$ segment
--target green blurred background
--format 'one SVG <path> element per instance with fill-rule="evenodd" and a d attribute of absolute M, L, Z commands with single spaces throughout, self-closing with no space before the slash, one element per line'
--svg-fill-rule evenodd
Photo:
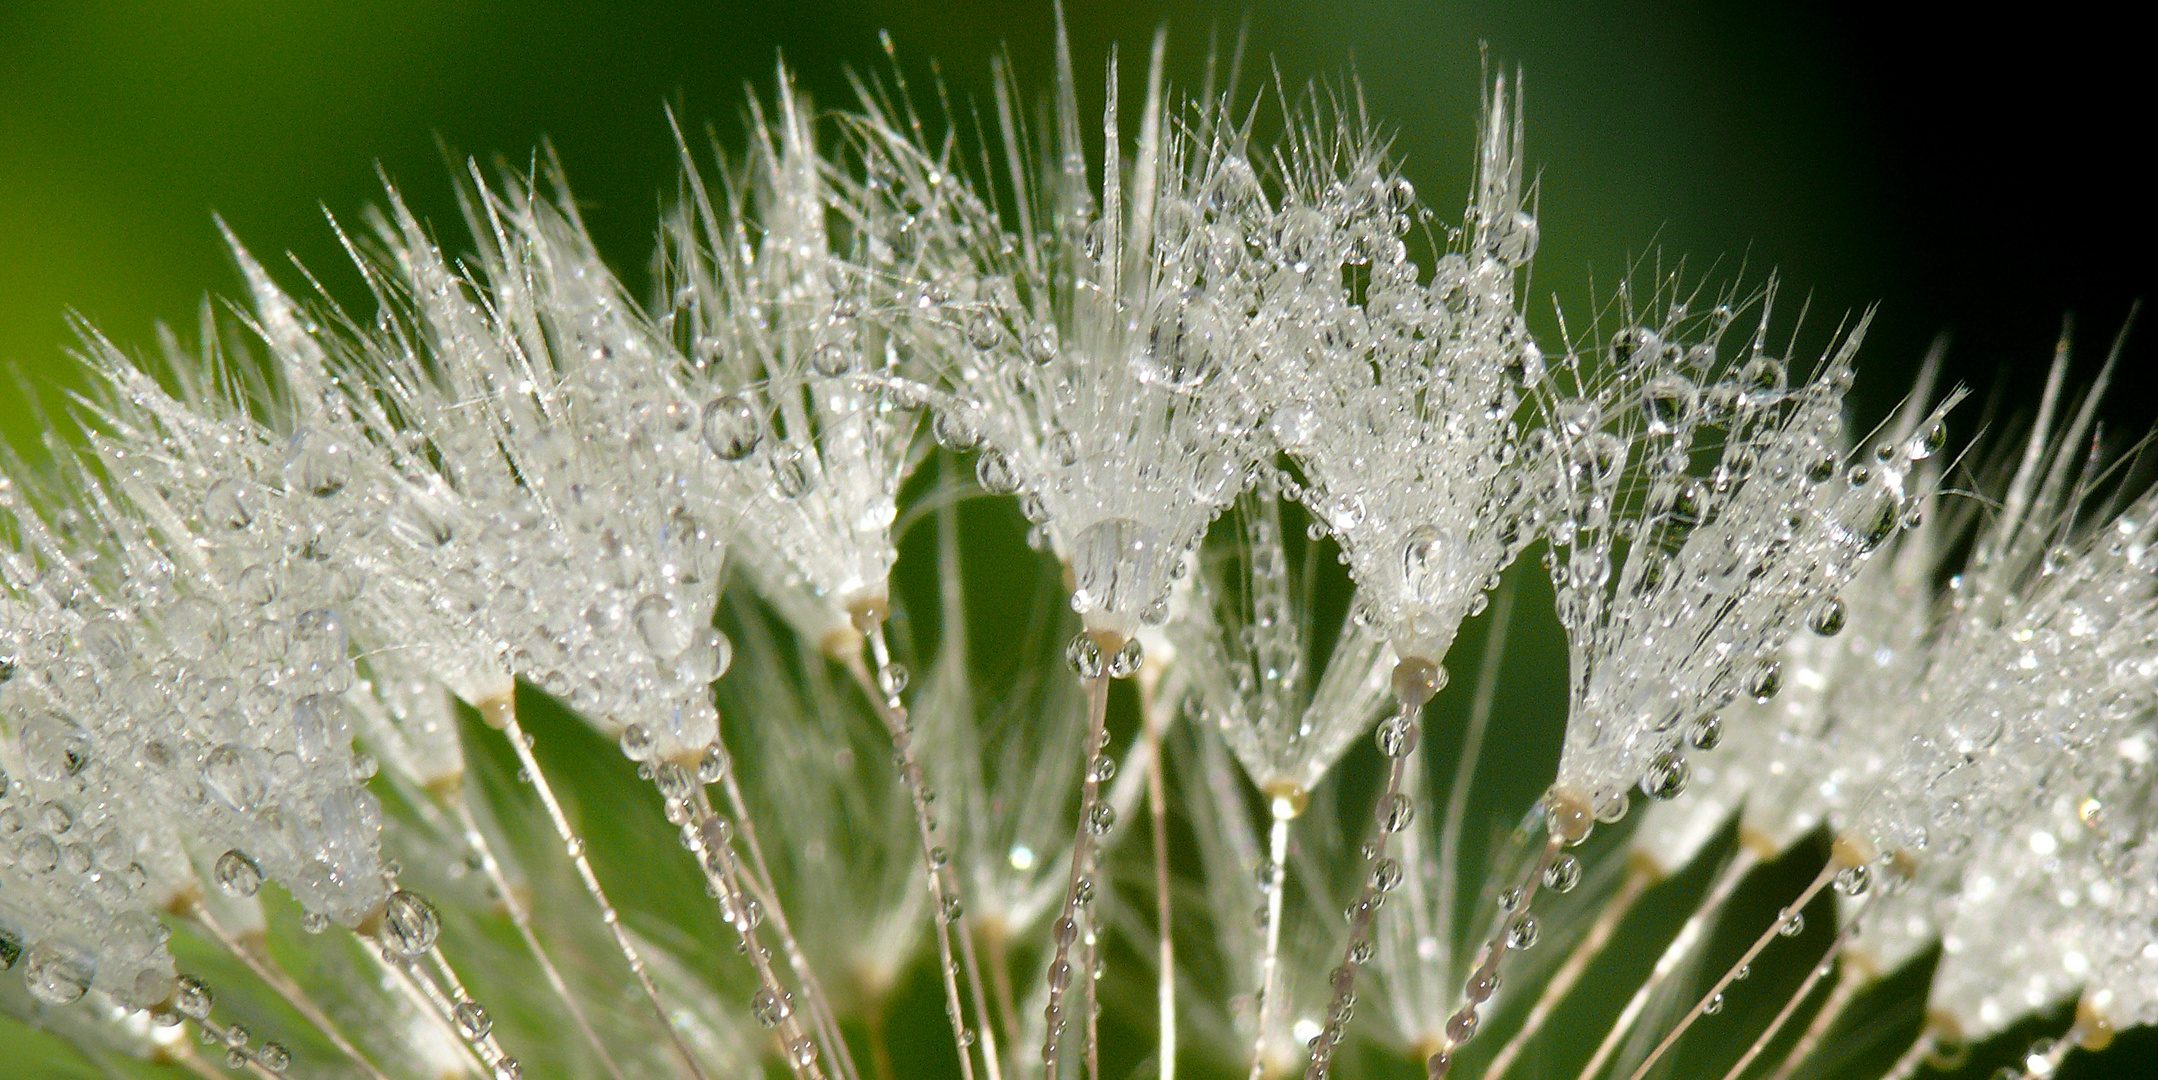
<path fill-rule="evenodd" d="M 1169 24 L 1174 71 L 1195 80 L 1211 30 L 1230 38 L 1248 13 L 1253 76 L 1271 56 L 1291 82 L 1356 70 L 1418 188 L 1449 215 L 1465 189 L 1481 57 L 1527 69 L 1531 160 L 1541 169 L 1544 244 L 1535 279 L 1545 328 L 1553 292 L 1584 310 L 1591 271 L 1608 284 L 1634 255 L 1657 246 L 1702 268 L 1779 269 L 1795 297 L 1811 296 L 1816 330 L 1869 303 L 1881 304 L 1863 390 L 1870 411 L 1884 409 L 1935 332 L 1953 330 L 1958 375 L 1981 384 L 2005 366 L 2027 392 L 2066 310 L 2079 314 L 2084 352 L 2096 355 L 2152 280 L 2149 181 L 2127 163 L 2150 126 L 2136 33 L 2056 4 L 2011 24 L 1899 19 L 1857 4 L 1718 6 L 1695 2 L 1507 4 L 1349 0 L 1138 3 L 1075 3 L 1068 14 L 1082 70 L 1094 70 L 1111 41 L 1133 50 L 1129 80 L 1155 27 Z M 419 208 L 450 225 L 448 172 L 436 140 L 460 154 L 522 158 L 544 137 L 557 145 L 604 248 L 626 270 L 644 266 L 658 197 L 675 172 L 661 104 L 733 134 L 746 85 L 767 88 L 782 55 L 821 103 L 846 102 L 845 71 L 884 64 L 876 32 L 890 30 L 902 64 L 920 78 L 937 61 L 957 94 L 986 100 L 988 55 L 1006 46 L 1027 85 L 1047 85 L 1052 20 L 1042 0 L 803 0 L 794 4 L 255 0 L 0 1 L 0 363 L 64 385 L 69 309 L 127 345 L 148 346 L 155 320 L 189 323 L 205 292 L 232 293 L 235 278 L 211 224 L 214 210 L 266 258 L 288 250 L 347 296 L 356 288 L 320 211 L 349 216 L 379 197 L 377 166 L 401 183 Z M 30 419 L 9 407 L 0 416 L 18 446 Z M 2142 425 L 2152 409 L 2123 399 L 2115 412 Z"/>
<path fill-rule="evenodd" d="M 1350 0 L 1144 3 L 1074 3 L 1069 14 L 1084 95 L 1098 109 L 1100 58 L 1121 41 L 1133 98 L 1147 39 L 1166 21 L 1173 77 L 1195 83 L 1214 32 L 1226 43 L 1249 15 L 1248 87 L 1271 59 L 1290 82 L 1355 72 L 1418 189 L 1449 218 L 1467 190 L 1479 84 L 1486 62 L 1526 69 L 1530 159 L 1541 175 L 1542 246 L 1535 275 L 1537 326 L 1552 330 L 1550 295 L 1585 313 L 1591 277 L 1608 288 L 1635 256 L 1660 248 L 1720 277 L 1780 270 L 1790 311 L 1808 297 L 1816 346 L 1845 314 L 1880 304 L 1860 383 L 1861 411 L 1877 417 L 1897 399 L 1931 338 L 1952 332 L 1952 374 L 2022 404 L 2035 388 L 2064 313 L 2075 312 L 2085 372 L 2122 324 L 2131 299 L 2152 292 L 2153 216 L 2147 175 L 2129 164 L 2151 125 L 2140 34 L 2060 5 L 2010 24 L 1891 18 L 1858 4 L 1716 6 L 1697 2 L 1506 4 Z M 543 138 L 555 144 L 602 248 L 640 289 L 657 207 L 677 168 L 662 105 L 733 138 L 747 87 L 768 93 L 782 56 L 819 103 L 845 105 L 848 73 L 886 66 L 877 31 L 890 30 L 901 66 L 922 87 L 935 64 L 958 98 L 987 100 L 989 55 L 1007 48 L 1025 87 L 1048 86 L 1053 21 L 1041 0 L 883 0 L 779 4 L 283 0 L 93 0 L 35 4 L 0 0 L 0 367 L 49 390 L 68 387 L 71 309 L 127 347 L 150 346 L 156 321 L 190 325 L 205 293 L 232 295 L 237 281 L 210 216 L 219 213 L 266 262 L 290 251 L 345 300 L 362 298 L 322 212 L 348 219 L 381 196 L 378 167 L 455 243 L 449 166 L 441 152 L 523 160 Z M 2142 384 L 2152 347 L 2132 339 L 2115 424 L 2140 433 L 2158 411 Z M 0 380 L 0 432 L 20 447 L 36 437 L 13 382 Z"/>

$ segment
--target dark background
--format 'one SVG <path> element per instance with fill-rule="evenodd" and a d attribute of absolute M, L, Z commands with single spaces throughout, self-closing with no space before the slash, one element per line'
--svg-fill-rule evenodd
<path fill-rule="evenodd" d="M 1228 40 L 1249 13 L 1247 87 L 1270 57 L 1291 83 L 1355 71 L 1419 188 L 1449 218 L 1465 190 L 1481 59 L 1526 69 L 1531 159 L 1542 172 L 1543 249 L 1536 273 L 1539 323 L 1548 329 L 1551 293 L 1584 311 L 1591 271 L 1608 286 L 1633 256 L 1657 247 L 1701 270 L 1780 271 L 1789 301 L 1810 296 L 1815 331 L 1868 304 L 1880 305 L 1861 389 L 1867 412 L 1884 410 L 1935 333 L 1952 332 L 1954 374 L 1982 385 L 2006 367 L 2018 392 L 2031 391 L 2065 312 L 2078 316 L 2078 346 L 2094 359 L 2153 280 L 2149 173 L 2131 163 L 2149 135 L 2148 35 L 2069 5 L 2043 5 L 2021 20 L 1883 18 L 1865 4 L 1715 5 L 1689 2 L 1424 5 L 1393 0 L 1113 3 L 1074 4 L 1070 16 L 1084 93 L 1098 101 L 1100 61 L 1112 41 L 1127 47 L 1126 80 L 1138 81 L 1147 37 L 1169 24 L 1172 74 L 1194 82 L 1214 29 Z M 877 31 L 890 30 L 903 67 L 921 81 L 936 62 L 959 98 L 986 101 L 988 55 L 1007 47 L 1026 86 L 1048 83 L 1051 10 L 1036 0 L 882 0 L 777 4 L 284 0 L 89 0 L 0 3 L 0 363 L 59 381 L 70 307 L 125 344 L 148 345 L 154 320 L 191 323 L 201 296 L 235 287 L 209 216 L 218 211 L 260 255 L 291 251 L 338 290 L 356 286 L 321 217 L 379 201 L 378 166 L 447 227 L 452 219 L 441 142 L 461 154 L 523 159 L 543 137 L 555 141 L 604 247 L 627 271 L 643 267 L 658 199 L 676 169 L 661 103 L 734 136 L 746 85 L 768 90 L 782 54 L 821 103 L 847 103 L 845 72 L 883 66 Z M 2120 395 L 2113 413 L 2140 430 L 2156 409 L 2136 393 Z M 27 420 L 9 408 L 0 417 L 17 441 Z M 2149 347 L 2134 346 L 2132 374 L 2149 365 Z"/>

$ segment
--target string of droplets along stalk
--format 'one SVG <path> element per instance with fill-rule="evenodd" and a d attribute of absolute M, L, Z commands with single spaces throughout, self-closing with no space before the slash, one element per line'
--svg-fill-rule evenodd
<path fill-rule="evenodd" d="M 1386 854 L 1390 838 L 1411 825 L 1415 808 L 1400 791 L 1406 758 L 1415 751 L 1420 735 L 1419 715 L 1423 706 L 1445 685 L 1444 669 L 1424 660 L 1403 660 L 1395 669 L 1392 683 L 1399 710 L 1374 736 L 1388 761 L 1388 775 L 1375 810 L 1375 832 L 1364 851 L 1369 873 L 1349 911 L 1349 938 L 1340 964 L 1329 978 L 1334 995 L 1327 1009 L 1325 1025 L 1309 1046 L 1311 1056 L 1305 1072 L 1306 1080 L 1326 1080 L 1334 1053 L 1343 1038 L 1356 1001 L 1355 982 L 1358 970 L 1373 957 L 1370 926 L 1384 897 L 1400 883 L 1400 866 Z"/>
<path fill-rule="evenodd" d="M 869 696 L 893 741 L 920 833 L 924 868 L 931 891 L 946 1009 L 960 1054 L 962 1075 L 967 1080 L 973 1076 L 972 1049 L 978 1039 L 989 1080 L 1000 1080 L 1001 1066 L 994 1029 L 989 1023 L 971 920 L 967 918 L 956 878 L 949 873 L 950 859 L 930 804 L 935 797 L 915 756 L 909 714 L 900 697 L 909 679 L 905 668 L 891 659 L 881 619 L 871 616 L 863 629 L 877 670 L 873 679 L 858 653 L 848 656 L 846 663 L 864 694 Z M 959 986 L 962 970 L 976 1011 L 976 1027 L 968 1026 Z M 961 959 L 954 959 L 953 928 L 957 928 Z"/>

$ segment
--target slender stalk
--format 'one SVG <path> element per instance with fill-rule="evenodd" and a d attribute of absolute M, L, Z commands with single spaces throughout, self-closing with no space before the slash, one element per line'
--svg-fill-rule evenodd
<path fill-rule="evenodd" d="M 1478 1009 L 1496 990 L 1503 961 L 1512 945 L 1515 927 L 1531 920 L 1530 911 L 1546 870 L 1558 856 L 1566 841 L 1562 836 L 1552 835 L 1546 842 L 1539 857 L 1518 889 L 1520 898 L 1516 906 L 1521 914 L 1505 919 L 1487 946 L 1484 959 L 1471 974 L 1465 987 L 1463 1004 L 1448 1020 L 1444 1044 L 1426 1059 L 1427 1080 L 1444 1080 L 1450 1071 L 1453 1051 L 1473 1037 L 1478 1023 Z"/>
<path fill-rule="evenodd" d="M 1882 1080 L 1909 1080 L 1917 1074 L 1937 1048 L 1936 1034 L 1930 1029 L 1921 1033 L 1911 1046 L 1899 1057 L 1883 1075 Z"/>
<path fill-rule="evenodd" d="M 241 941 L 218 922 L 205 905 L 197 901 L 185 915 L 228 953 L 237 959 L 266 984 L 283 1000 L 329 1040 L 333 1046 L 371 1080 L 389 1080 L 378 1067 L 365 1057 L 321 1008 L 272 958 Z"/>
<path fill-rule="evenodd" d="M 1052 1078 L 1056 1073 L 1061 1039 L 1066 1023 L 1064 1000 L 1074 973 L 1070 962 L 1073 946 L 1079 939 L 1078 915 L 1092 893 L 1093 819 L 1101 798 L 1098 766 L 1106 743 L 1107 673 L 1085 679 L 1088 717 L 1087 762 L 1082 782 L 1080 816 L 1075 835 L 1065 894 L 1058 919 L 1053 926 L 1054 954 L 1047 973 L 1049 993 L 1044 1013 L 1046 1025 L 1042 1059 Z M 1091 970 L 1084 974 L 1091 981 Z"/>
<path fill-rule="evenodd" d="M 702 856 L 699 863 L 727 921 L 736 931 L 758 981 L 760 999 L 752 1007 L 759 1024 L 776 1029 L 789 1070 L 800 1080 L 823 1080 L 819 1045 L 827 1056 L 832 1053 L 822 1027 L 816 1040 L 803 1033 L 792 996 L 777 977 L 770 963 L 771 952 L 756 932 L 766 912 L 776 909 L 776 896 L 759 893 L 757 884 L 745 876 L 730 843 L 734 826 L 713 810 L 706 792 L 685 767 L 669 761 L 655 769 L 655 778 L 672 801 L 678 799 L 687 831 L 697 837 Z"/>
<path fill-rule="evenodd" d="M 672 1022 L 648 971 L 646 962 L 622 925 L 618 914 L 585 855 L 585 846 L 565 814 L 517 718 L 514 699 L 505 694 L 480 703 L 482 716 L 504 732 L 523 770 L 533 784 L 554 829 L 588 893 L 600 909 L 602 920 L 628 965 L 641 992 L 691 1076 L 698 1080 L 710 1080 L 695 1055 Z"/>
<path fill-rule="evenodd" d="M 849 653 L 842 661 L 885 726 L 899 757 L 901 777 L 909 793 L 932 901 L 932 913 L 948 1016 L 958 1051 L 962 1080 L 973 1080 L 972 1035 L 968 1030 L 954 959 L 953 924 L 958 923 L 961 950 L 966 953 L 965 965 L 990 1080 L 999 1080 L 1000 1067 L 973 950 L 971 923 L 964 911 L 955 878 L 949 873 L 949 856 L 942 844 L 938 826 L 930 811 L 926 779 L 916 755 L 904 706 L 896 693 L 880 688 L 860 653 Z M 889 670 L 889 653 L 881 621 L 872 627 L 867 640 L 881 671 Z"/>
<path fill-rule="evenodd" d="M 1585 935 L 1561 966 L 1546 983 L 1520 1028 L 1491 1060 L 1481 1075 L 1481 1080 L 1500 1080 L 1520 1057 L 1528 1043 L 1538 1034 L 1556 1008 L 1578 982 L 1594 958 L 1599 955 L 1632 907 L 1660 876 L 1644 862 L 1631 864 L 1619 890 L 1608 899 Z"/>
<path fill-rule="evenodd" d="M 1143 666 L 1138 679 L 1144 732 L 1149 754 L 1146 771 L 1151 822 L 1158 932 L 1158 975 L 1157 992 L 1159 1080 L 1175 1080 L 1177 1051 L 1177 1022 L 1173 925 L 1169 867 L 1167 805 L 1162 744 L 1165 717 L 1159 712 L 1161 668 L 1151 661 Z"/>
<path fill-rule="evenodd" d="M 1333 990 L 1324 1028 L 1313 1044 L 1305 1080 L 1325 1080 L 1333 1053 L 1343 1038 L 1346 1022 L 1353 1008 L 1355 979 L 1361 966 L 1372 958 L 1370 931 L 1383 892 L 1391 890 L 1401 878 L 1401 868 L 1386 854 L 1391 837 L 1409 826 L 1414 808 L 1401 793 L 1408 759 L 1416 752 L 1420 711 L 1443 684 L 1443 672 L 1436 662 L 1406 657 L 1397 663 L 1392 680 L 1399 708 L 1394 718 L 1384 724 L 1378 740 L 1389 762 L 1386 782 L 1376 807 L 1376 838 L 1369 844 L 1370 862 L 1357 901 L 1350 907 L 1350 931 L 1341 962 L 1330 978 Z"/>
<path fill-rule="evenodd" d="M 1857 990 L 1867 982 L 1872 973 L 1868 966 L 1854 961 L 1849 954 L 1844 954 L 1838 979 L 1818 1012 L 1771 1076 L 1769 1080 L 1788 1080 L 1813 1052 L 1855 998 Z"/>
<path fill-rule="evenodd" d="M 480 858 L 483 871 L 503 901 L 505 909 L 527 950 L 538 963 L 551 989 L 567 1008 L 573 1023 L 592 1049 L 605 1070 L 613 1080 L 625 1080 L 623 1073 L 592 1025 L 582 1006 L 532 928 L 529 910 L 515 894 L 488 840 L 480 829 L 461 785 L 457 789 L 440 795 L 455 815 L 466 843 Z"/>
<path fill-rule="evenodd" d="M 1840 934 L 1828 953 L 1812 967 L 1772 1019 L 1725 1075 L 1724 1080 L 1737 1080 L 1765 1050 L 1767 1046 L 1783 1029 L 1822 979 L 1837 967 L 1836 958 L 1846 938 Z M 1830 997 L 1816 1015 L 1816 1021 L 1826 1018 L 1831 1021 L 1842 1006 L 1834 1000 L 1839 993 L 1848 998 L 1847 987 L 1854 991 L 1858 981 L 1853 966 L 1845 966 L 1837 983 L 1832 987 Z M 1803 1058 L 1795 1046 L 1793 1054 L 1786 1057 L 1784 1065 L 1794 1068 Z M 1826 1023 L 1819 1025 L 1822 1031 L 1826 1030 Z"/>
<path fill-rule="evenodd" d="M 1828 885 L 1843 866 L 1838 860 L 1831 859 L 1777 920 L 1761 934 L 1741 956 L 1694 1005 L 1630 1076 L 1629 1080 L 1642 1080 L 1657 1061 L 1675 1045 L 1677 1041 L 1737 977 L 1739 971 L 1745 968 L 1781 933 L 1789 919 L 1794 918 Z"/>
<path fill-rule="evenodd" d="M 1296 815 L 1296 801 L 1286 796 L 1278 796 L 1269 800 L 1272 822 L 1269 832 L 1266 944 L 1261 966 L 1261 980 L 1257 1024 L 1249 1080 L 1261 1080 L 1266 1064 L 1266 1044 L 1269 1033 L 1269 1019 L 1278 1013 L 1278 967 L 1281 927 L 1285 904 L 1286 864 L 1290 823 Z"/>
<path fill-rule="evenodd" d="M 859 1072 L 815 973 L 793 932 L 783 906 L 778 901 L 775 886 L 762 850 L 755 825 L 730 762 L 723 754 L 720 783 L 732 813 L 735 831 L 742 837 L 750 856 L 748 883 L 763 905 L 802 991 L 803 1005 L 811 1017 L 820 1043 L 833 1059 L 843 1080 L 859 1080 Z M 707 817 L 712 813 L 708 798 L 700 792 L 697 804 Z"/>
<path fill-rule="evenodd" d="M 1703 901 L 1692 913 L 1659 957 L 1649 976 L 1636 990 L 1577 1079 L 1592 1080 L 1600 1073 L 1638 1021 L 1653 996 L 1673 974 L 1746 876 L 1760 861 L 1761 855 L 1751 846 L 1741 846 L 1731 863 L 1720 872 Z"/>

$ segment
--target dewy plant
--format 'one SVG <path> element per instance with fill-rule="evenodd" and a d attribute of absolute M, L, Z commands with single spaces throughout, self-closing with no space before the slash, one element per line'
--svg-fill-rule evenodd
<path fill-rule="evenodd" d="M 2158 1016 L 2157 509 L 2058 365 L 2035 415 L 1996 422 L 1994 443 L 1952 450 L 1931 365 L 1893 419 L 1867 430 L 1845 412 L 1864 319 L 1804 363 L 1773 318 L 1775 287 L 1714 289 L 1659 270 L 1596 302 L 1589 324 L 1538 341 L 1522 293 L 1538 238 L 1516 79 L 1489 82 L 1472 192 L 1458 224 L 1433 213 L 1393 167 L 1355 89 L 1173 92 L 1157 41 L 1137 108 L 1123 109 L 1114 57 L 1099 132 L 1080 114 L 1068 48 L 1051 102 L 1030 113 L 1005 75 L 980 111 L 918 101 L 897 73 L 866 81 L 851 111 L 813 113 L 786 81 L 752 109 L 747 154 L 687 165 L 643 299 L 600 261 L 555 170 L 469 177 L 459 238 L 446 242 L 396 195 L 344 238 L 371 294 L 364 309 L 293 294 L 233 240 L 250 300 L 144 360 L 84 330 L 94 390 L 67 406 L 85 432 L 0 475 L 0 957 L 5 1011 L 62 1037 L 103 1073 L 395 1078 L 1250 1076 L 1909 1077 L 1998 1057 L 2036 1078 Z M 1547 746 L 1495 708 L 1508 627 L 1548 595 L 1564 640 L 1564 737 Z M 1482 766 L 1552 777 L 1534 806 L 1476 797 Z"/>

